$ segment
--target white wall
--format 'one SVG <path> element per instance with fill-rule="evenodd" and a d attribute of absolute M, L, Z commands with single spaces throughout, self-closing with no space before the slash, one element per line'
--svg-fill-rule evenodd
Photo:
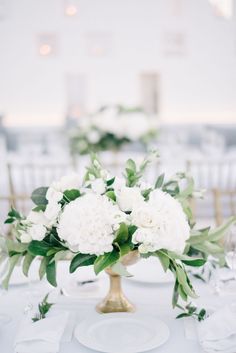
<path fill-rule="evenodd" d="M 7 115 L 7 125 L 56 125 L 62 123 L 67 108 L 66 73 L 86 74 L 88 79 L 87 106 L 91 110 L 107 103 L 118 102 L 133 105 L 139 103 L 139 73 L 145 71 L 158 71 L 161 76 L 160 118 L 162 122 L 236 122 L 236 18 L 226 20 L 215 16 L 207 0 L 78 0 L 78 14 L 72 18 L 66 17 L 63 12 L 63 0 L 6 0 L 6 15 L 0 22 L 0 111 Z M 111 37 L 111 52 L 100 57 L 88 55 L 86 37 L 102 32 Z M 38 56 L 37 35 L 45 32 L 58 34 L 58 49 L 56 54 L 48 57 Z M 182 32 L 186 35 L 184 55 L 167 55 L 164 48 L 169 44 L 165 42 L 166 33 Z M 178 2 L 182 6 L 177 14 L 173 13 L 174 2 Z"/>

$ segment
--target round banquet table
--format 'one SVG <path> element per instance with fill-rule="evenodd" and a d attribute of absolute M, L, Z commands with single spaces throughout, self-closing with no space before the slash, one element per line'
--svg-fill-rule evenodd
<path fill-rule="evenodd" d="M 173 283 L 151 284 L 137 282 L 127 279 L 123 279 L 123 289 L 126 295 L 137 307 L 137 313 L 150 314 L 162 320 L 168 325 L 170 332 L 169 340 L 162 346 L 150 351 L 152 353 L 156 352 L 163 353 L 179 352 L 186 353 L 199 353 L 203 352 L 198 342 L 194 340 L 187 340 L 185 334 L 185 324 L 183 319 L 174 319 L 179 312 L 176 310 L 172 310 L 171 301 L 173 287 Z M 6 313 L 11 316 L 11 320 L 8 324 L 0 325 L 0 351 L 3 353 L 14 353 L 14 347 L 13 342 L 25 310 L 30 300 L 37 303 L 41 300 L 31 295 L 31 291 L 34 286 L 31 281 L 31 284 L 11 285 L 8 291 L 3 293 L 0 297 L 0 313 Z M 76 313 L 76 321 L 79 322 L 91 314 L 95 313 L 95 306 L 100 298 L 93 298 L 88 295 L 87 298 L 73 298 L 63 295 L 59 295 L 55 305 L 59 309 L 67 310 Z M 210 305 L 224 301 L 224 298 L 214 295 L 211 287 L 196 279 L 193 279 L 193 284 L 199 296 L 198 302 L 200 306 L 205 304 Z M 69 342 L 60 344 L 60 353 L 89 353 L 96 352 L 83 346 L 74 338 Z M 105 295 L 108 285 L 108 280 L 104 274 L 99 280 L 100 286 Z M 42 282 L 39 286 L 41 294 L 45 295 L 49 290 L 53 290 L 46 282 Z M 97 313 L 96 315 L 102 315 Z"/>

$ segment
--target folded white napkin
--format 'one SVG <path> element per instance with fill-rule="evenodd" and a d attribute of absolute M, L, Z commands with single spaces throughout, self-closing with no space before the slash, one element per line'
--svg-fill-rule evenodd
<path fill-rule="evenodd" d="M 193 320 L 189 319 L 185 320 L 185 328 L 186 338 L 191 339 L 198 338 L 200 344 L 205 352 L 212 353 L 236 353 L 236 304 L 230 304 L 216 311 L 203 321 L 200 323 L 196 322 L 193 326 Z M 195 327 L 195 333 L 193 332 Z"/>
<path fill-rule="evenodd" d="M 58 352 L 60 347 L 60 343 L 63 335 L 66 330 L 67 322 L 68 324 L 69 312 L 60 312 L 44 319 L 33 323 L 30 317 L 25 318 L 21 324 L 16 338 L 14 346 L 15 352 L 20 353 L 51 353 Z"/>
<path fill-rule="evenodd" d="M 199 324 L 198 329 L 198 333 L 199 341 L 202 346 L 206 352 L 213 353 L 217 352 L 232 353 L 236 352 L 236 304 L 232 304 L 224 307 L 215 312 L 205 320 Z"/>

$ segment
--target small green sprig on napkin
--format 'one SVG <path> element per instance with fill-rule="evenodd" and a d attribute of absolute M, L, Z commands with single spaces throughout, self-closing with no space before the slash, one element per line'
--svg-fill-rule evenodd
<path fill-rule="evenodd" d="M 45 318 L 46 318 L 46 315 L 54 304 L 55 303 L 50 303 L 46 300 L 48 300 L 49 292 L 44 298 L 38 305 L 38 309 L 39 311 L 32 319 L 33 322 L 36 322 Z"/>
<path fill-rule="evenodd" d="M 205 309 L 203 308 L 199 310 L 198 310 L 196 306 L 192 305 L 192 303 L 188 303 L 185 307 L 183 307 L 178 304 L 175 306 L 177 307 L 182 310 L 183 310 L 183 313 L 180 314 L 175 318 L 178 319 L 185 317 L 195 317 L 199 322 L 204 320 L 206 318 L 207 314 Z"/>

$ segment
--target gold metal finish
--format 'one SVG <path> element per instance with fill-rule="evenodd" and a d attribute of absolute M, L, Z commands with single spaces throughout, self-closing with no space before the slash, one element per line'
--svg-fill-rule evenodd
<path fill-rule="evenodd" d="M 123 293 L 121 285 L 121 276 L 111 270 L 111 267 L 105 270 L 109 276 L 110 282 L 110 286 L 109 291 L 107 295 L 103 300 L 103 301 L 96 306 L 96 310 L 100 313 L 124 312 L 135 312 L 135 306 L 127 299 Z M 122 260 L 122 264 L 126 266 L 131 265 L 137 262 L 139 258 L 139 254 L 138 251 L 134 251 L 124 256 Z"/>

